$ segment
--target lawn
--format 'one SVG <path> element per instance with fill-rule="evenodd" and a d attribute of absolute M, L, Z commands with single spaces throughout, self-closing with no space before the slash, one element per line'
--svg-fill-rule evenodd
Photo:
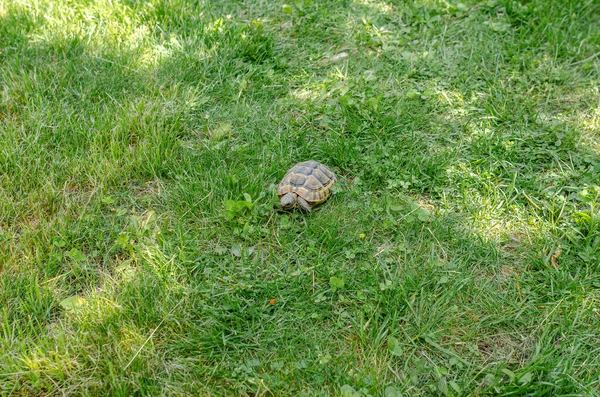
<path fill-rule="evenodd" d="M 0 2 L 0 394 L 4 396 L 308 396 L 381 397 L 445 395 L 588 396 L 600 394 L 600 8 L 599 1 L 429 0 L 416 1 L 342 0 L 215 0 L 7 0 Z M 310 158 L 327 164 L 339 177 L 331 198 L 311 213 L 277 210 L 276 186 L 290 166 Z"/>

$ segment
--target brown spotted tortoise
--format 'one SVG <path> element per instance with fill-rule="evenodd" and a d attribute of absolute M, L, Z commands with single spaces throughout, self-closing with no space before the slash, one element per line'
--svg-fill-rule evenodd
<path fill-rule="evenodd" d="M 278 187 L 278 195 L 283 209 L 290 209 L 298 206 L 305 210 L 310 212 L 313 207 L 327 200 L 331 193 L 331 188 L 337 180 L 336 175 L 326 166 L 315 161 L 311 161 L 300 162 L 292 167 L 283 178 Z"/>

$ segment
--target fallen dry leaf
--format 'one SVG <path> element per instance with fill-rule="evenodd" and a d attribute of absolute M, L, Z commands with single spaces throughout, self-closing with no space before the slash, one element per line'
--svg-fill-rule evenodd
<path fill-rule="evenodd" d="M 560 255 L 562 252 L 561 248 L 559 246 L 551 257 L 551 261 L 552 265 L 557 270 L 559 265 L 557 260 Z"/>
<path fill-rule="evenodd" d="M 350 55 L 346 52 L 342 52 L 340 53 L 335 55 L 330 58 L 330 62 L 336 62 L 340 60 L 349 56 Z"/>

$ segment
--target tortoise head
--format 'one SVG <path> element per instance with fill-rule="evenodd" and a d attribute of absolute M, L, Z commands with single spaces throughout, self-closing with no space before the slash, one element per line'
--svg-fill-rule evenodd
<path fill-rule="evenodd" d="M 293 193 L 287 193 L 280 198 L 280 202 L 283 209 L 289 209 L 294 207 L 297 201 L 297 195 Z"/>

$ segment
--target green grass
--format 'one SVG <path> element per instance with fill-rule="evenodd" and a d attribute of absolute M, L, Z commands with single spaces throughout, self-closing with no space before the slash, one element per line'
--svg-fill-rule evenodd
<path fill-rule="evenodd" d="M 366 0 L 232 1 L 147 0 L 143 1 L 8 0 L 0 3 L 0 385 L 1 395 L 412 396 L 439 395 L 592 396 L 600 391 L 600 205 L 600 5 L 597 1 L 429 0 L 411 2 Z M 323 161 L 340 176 L 332 198 L 312 213 L 278 213 L 274 188 L 291 165 L 309 159 Z"/>

